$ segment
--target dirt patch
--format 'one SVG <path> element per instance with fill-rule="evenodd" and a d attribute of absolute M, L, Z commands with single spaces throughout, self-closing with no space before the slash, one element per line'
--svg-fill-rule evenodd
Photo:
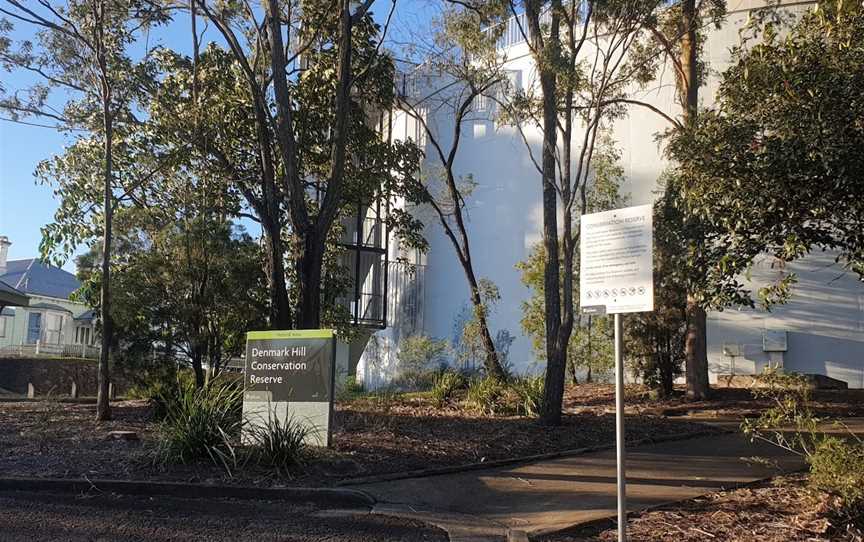
<path fill-rule="evenodd" d="M 310 460 L 289 479 L 277 478 L 270 472 L 245 468 L 237 470 L 230 479 L 224 471 L 208 463 L 172 466 L 166 470 L 153 464 L 152 451 L 157 441 L 156 427 L 146 401 L 121 401 L 112 404 L 113 420 L 102 423 L 95 423 L 95 405 L 48 402 L 0 402 L 0 476 L 21 476 L 166 480 L 208 483 L 226 483 L 268 485 L 328 485 L 349 478 L 487 461 L 614 443 L 614 415 L 600 412 L 567 413 L 562 427 L 542 427 L 534 419 L 523 417 L 490 417 L 472 414 L 454 406 L 435 408 L 427 398 L 414 397 L 392 401 L 385 406 L 366 400 L 337 404 L 332 449 L 315 452 Z M 708 425 L 656 416 L 628 415 L 628 439 L 635 440 L 711 430 Z M 116 430 L 136 431 L 141 439 L 135 441 L 113 440 L 107 434 Z"/>
<path fill-rule="evenodd" d="M 628 522 L 628 534 L 632 542 L 751 542 L 820 542 L 824 541 L 861 542 L 864 536 L 861 531 L 835 518 L 835 501 L 828 495 L 808 489 L 804 476 L 780 477 L 765 486 L 710 494 L 682 504 L 646 512 Z M 541 538 L 545 542 L 613 542 L 617 540 L 617 530 L 610 525 L 583 528 L 572 532 Z"/>
<path fill-rule="evenodd" d="M 674 395 L 670 398 L 652 399 L 650 391 L 646 387 L 638 385 L 628 385 L 624 396 L 627 412 L 649 415 L 672 416 L 693 415 L 707 417 L 720 417 L 739 418 L 758 415 L 765 409 L 772 406 L 769 400 L 755 400 L 748 389 L 724 388 L 715 388 L 711 390 L 711 399 L 706 401 L 690 401 L 685 398 L 683 388 L 676 388 Z M 851 390 L 814 390 L 809 405 L 817 416 L 830 417 L 841 417 L 864 416 L 864 388 Z M 565 393 L 564 405 L 567 410 L 573 412 L 614 412 L 615 389 L 613 384 L 583 384 L 568 387 Z"/>

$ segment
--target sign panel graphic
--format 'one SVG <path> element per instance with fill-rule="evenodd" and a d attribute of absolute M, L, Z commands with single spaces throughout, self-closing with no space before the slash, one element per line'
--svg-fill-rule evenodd
<path fill-rule="evenodd" d="M 247 333 L 247 341 L 244 376 L 244 395 L 243 412 L 249 426 L 259 426 L 270 421 L 284 422 L 289 419 L 305 424 L 310 430 L 306 440 L 311 444 L 329 446 L 335 378 L 336 339 L 332 330 L 285 330 L 281 331 L 256 331 Z"/>
<path fill-rule="evenodd" d="M 580 223 L 580 306 L 584 313 L 609 314 L 652 311 L 654 307 L 653 294 L 653 225 L 651 205 L 643 205 L 598 213 L 582 215 Z"/>

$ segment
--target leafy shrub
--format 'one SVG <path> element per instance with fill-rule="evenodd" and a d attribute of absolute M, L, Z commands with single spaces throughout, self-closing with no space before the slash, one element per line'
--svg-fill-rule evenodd
<path fill-rule="evenodd" d="M 810 482 L 813 487 L 837 496 L 842 500 L 846 515 L 856 516 L 864 522 L 864 442 L 856 438 L 846 440 L 835 437 L 825 437 L 816 447 L 812 454 L 807 459 L 810 469 Z"/>
<path fill-rule="evenodd" d="M 155 453 L 156 461 L 161 464 L 193 462 L 202 459 L 207 459 L 222 467 L 230 474 L 237 461 L 234 444 L 239 437 L 243 425 L 242 414 L 243 389 L 234 382 L 214 381 L 204 387 L 197 390 L 194 385 L 182 384 L 160 399 L 165 409 L 165 416 L 159 427 L 158 434 L 159 442 Z"/>
<path fill-rule="evenodd" d="M 339 388 L 337 400 L 344 401 L 349 401 L 363 395 L 365 390 L 362 383 L 358 382 L 355 375 L 348 374 L 350 375 L 346 375 L 345 380 Z"/>
<path fill-rule="evenodd" d="M 399 377 L 404 378 L 410 375 L 422 375 L 427 373 L 431 370 L 435 370 L 446 361 L 446 356 L 449 350 L 447 340 L 437 340 L 425 335 L 420 334 L 407 337 L 400 343 L 398 355 Z M 431 376 L 428 382 L 431 386 Z"/>
<path fill-rule="evenodd" d="M 491 415 L 501 414 L 508 409 L 506 402 L 506 395 L 507 389 L 505 384 L 501 381 L 497 379 L 489 377 L 474 379 L 469 386 L 467 394 L 467 402 L 470 407 L 484 414 Z"/>
<path fill-rule="evenodd" d="M 436 405 L 439 407 L 443 406 L 448 400 L 452 398 L 454 394 L 457 390 L 462 389 L 466 386 L 466 379 L 461 373 L 451 370 L 447 370 L 436 374 L 431 389 L 431 396 Z"/>
<path fill-rule="evenodd" d="M 261 424 L 247 424 L 245 434 L 245 438 L 250 446 L 247 450 L 247 458 L 259 466 L 264 466 L 272 468 L 280 475 L 285 474 L 292 468 L 298 465 L 302 462 L 307 448 L 305 442 L 306 438 L 313 434 L 316 430 L 292 418 L 281 420 L 269 415 Z"/>
<path fill-rule="evenodd" d="M 435 370 L 413 370 L 400 371 L 399 375 L 390 383 L 390 388 L 405 391 L 423 391 L 430 390 L 434 384 L 434 380 L 438 372 Z"/>
<path fill-rule="evenodd" d="M 810 467 L 810 485 L 839 498 L 838 516 L 860 525 L 864 520 L 864 457 L 864 442 L 851 432 L 843 439 L 825 434 L 818 427 L 827 420 L 818 419 L 809 407 L 810 391 L 809 383 L 804 376 L 793 373 L 785 373 L 775 368 L 768 368 L 757 380 L 756 386 L 751 391 L 756 398 L 769 398 L 774 406 L 764 411 L 758 418 L 746 420 L 742 425 L 744 432 L 754 440 L 761 440 L 775 445 L 803 457 Z"/>
<path fill-rule="evenodd" d="M 544 377 L 542 376 L 525 376 L 514 379 L 511 383 L 511 388 L 515 393 L 518 399 L 517 412 L 533 417 L 539 413 L 544 391 Z"/>
<path fill-rule="evenodd" d="M 377 390 L 371 397 L 375 409 L 386 413 L 390 411 L 399 401 L 401 397 L 401 393 L 392 387 L 387 387 Z"/>

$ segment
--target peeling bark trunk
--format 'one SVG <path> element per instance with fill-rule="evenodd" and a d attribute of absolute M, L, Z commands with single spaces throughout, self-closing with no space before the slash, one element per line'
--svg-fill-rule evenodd
<path fill-rule="evenodd" d="M 710 390 L 708 379 L 707 341 L 706 332 L 706 313 L 692 291 L 687 294 L 685 360 L 687 397 L 696 400 L 708 398 Z M 685 26 L 682 33 L 680 59 L 682 73 L 679 77 L 679 96 L 683 109 L 684 124 L 687 125 L 695 121 L 698 110 L 698 82 L 696 18 L 696 0 L 684 0 L 682 4 L 682 22 Z M 691 240 L 691 245 L 695 245 L 699 241 Z M 699 249 L 695 246 L 690 246 L 695 250 Z"/>
<path fill-rule="evenodd" d="M 111 314 L 110 275 L 110 268 L 112 241 L 113 195 L 113 124 L 110 113 L 110 96 L 106 87 L 104 92 L 103 103 L 103 111 L 105 138 L 104 145 L 105 158 L 104 173 L 104 226 L 101 268 L 102 278 L 100 290 L 100 313 L 102 325 L 101 342 L 101 348 L 98 366 L 97 419 L 102 422 L 111 418 L 109 399 L 110 370 L 109 365 L 113 334 L 113 324 Z"/>

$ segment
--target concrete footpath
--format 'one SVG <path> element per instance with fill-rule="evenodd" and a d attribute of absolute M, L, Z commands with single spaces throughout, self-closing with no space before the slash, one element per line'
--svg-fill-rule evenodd
<path fill-rule="evenodd" d="M 558 531 L 582 523 L 614 516 L 616 512 L 616 478 L 614 449 L 508 467 L 358 485 L 353 487 L 373 495 L 378 502 L 375 512 L 398 514 L 425 520 L 445 528 L 454 542 L 507 540 L 526 540 L 524 533 L 536 535 Z M 798 470 L 804 466 L 799 458 L 770 445 L 750 443 L 746 437 L 737 432 L 643 446 L 627 450 L 628 509 L 634 511 L 682 500 L 771 477 L 782 471 Z M 771 465 L 750 458 L 769 458 Z"/>

